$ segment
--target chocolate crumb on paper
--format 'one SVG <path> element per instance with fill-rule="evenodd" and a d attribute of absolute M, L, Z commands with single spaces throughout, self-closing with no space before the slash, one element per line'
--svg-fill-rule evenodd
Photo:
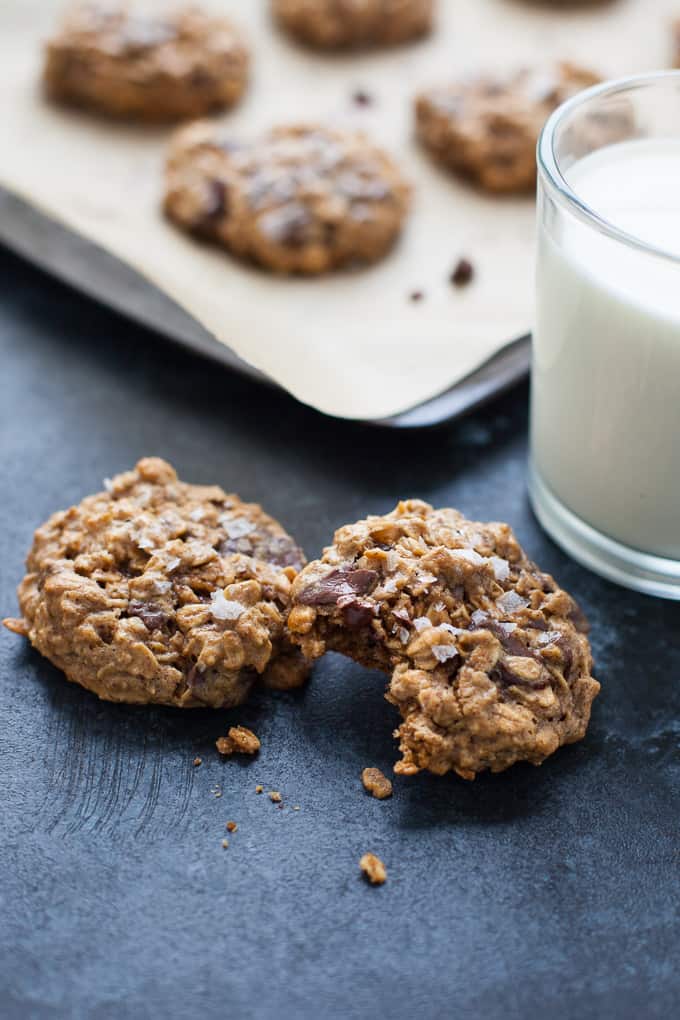
<path fill-rule="evenodd" d="M 369 852 L 364 854 L 361 858 L 359 864 L 361 870 L 365 878 L 373 885 L 383 885 L 388 877 L 384 863 L 375 855 Z"/>
<path fill-rule="evenodd" d="M 355 105 L 361 107 L 367 107 L 373 105 L 374 99 L 372 95 L 366 91 L 358 88 L 353 94 L 352 98 Z"/>
<path fill-rule="evenodd" d="M 409 300 L 413 303 L 418 303 L 424 300 L 425 295 L 422 290 L 413 290 L 409 296 Z"/>
<path fill-rule="evenodd" d="M 229 729 L 227 736 L 220 737 L 216 742 L 216 746 L 219 753 L 226 756 L 236 753 L 253 755 L 259 751 L 261 744 L 259 739 L 254 732 L 243 726 L 236 726 Z"/>
<path fill-rule="evenodd" d="M 392 783 L 378 768 L 368 767 L 362 771 L 362 783 L 365 790 L 375 798 L 380 800 L 388 798 L 392 796 L 393 790 Z"/>
<path fill-rule="evenodd" d="M 475 271 L 473 264 L 469 259 L 462 257 L 457 262 L 450 276 L 450 280 L 453 285 L 457 287 L 464 287 L 474 279 Z"/>

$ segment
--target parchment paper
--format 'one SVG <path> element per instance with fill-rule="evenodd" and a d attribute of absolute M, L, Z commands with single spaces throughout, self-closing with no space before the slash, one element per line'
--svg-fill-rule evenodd
<path fill-rule="evenodd" d="M 161 173 L 169 131 L 122 127 L 85 115 L 53 109 L 43 101 L 38 84 L 42 41 L 49 34 L 61 4 L 53 0 L 0 0 L 0 183 L 72 229 L 109 250 L 169 294 L 214 335 L 301 400 L 329 414 L 351 418 L 382 418 L 405 410 L 447 389 L 532 325 L 533 200 L 486 198 L 433 166 L 412 140 L 411 96 L 418 88 L 467 70 L 511 67 L 556 56 L 578 60 L 608 77 L 669 65 L 671 51 L 669 19 L 680 12 L 677 0 L 612 0 L 579 8 L 517 0 L 439 0 L 438 30 L 429 40 L 396 50 L 367 55 L 317 56 L 296 46 L 270 25 L 267 0 L 202 0 L 205 6 L 229 13 L 247 29 L 254 54 L 253 82 L 242 106 L 224 118 L 236 135 L 246 135 L 277 122 L 318 119 L 362 128 L 398 155 L 415 189 L 414 207 L 398 248 L 383 262 L 370 269 L 315 280 L 279 278 L 243 266 L 227 255 L 186 238 L 160 216 Z M 478 271 L 474 284 L 458 292 L 447 279 L 460 254 L 471 257 Z M 359 108 L 351 100 L 357 88 L 371 93 L 373 105 Z M 408 294 L 422 289 L 425 300 L 411 304 Z"/>

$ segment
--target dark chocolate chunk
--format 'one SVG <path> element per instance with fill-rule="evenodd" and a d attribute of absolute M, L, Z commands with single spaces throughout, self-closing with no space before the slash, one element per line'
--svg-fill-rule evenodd
<path fill-rule="evenodd" d="M 366 107 L 372 105 L 373 101 L 372 95 L 364 90 L 359 89 L 354 92 L 352 99 L 355 105 L 362 107 Z"/>
<path fill-rule="evenodd" d="M 130 601 L 128 609 L 128 616 L 140 618 L 150 632 L 159 629 L 167 622 L 169 618 L 168 614 L 158 607 L 153 605 L 138 601 Z"/>
<path fill-rule="evenodd" d="M 416 303 L 421 302 L 425 296 L 423 290 L 415 290 L 410 293 L 409 298 L 411 302 Z"/>
<path fill-rule="evenodd" d="M 370 625 L 374 617 L 374 606 L 369 602 L 351 599 L 346 601 L 341 600 L 341 611 L 344 625 L 351 629 L 359 629 Z"/>
<path fill-rule="evenodd" d="M 512 671 L 502 659 L 490 673 L 489 676 L 492 681 L 501 687 L 514 686 L 522 686 L 537 690 L 543 689 L 549 686 L 549 679 L 547 674 L 542 675 L 537 681 L 531 681 L 519 676 Z"/>
<path fill-rule="evenodd" d="M 313 606 L 332 605 L 337 605 L 340 600 L 346 597 L 354 598 L 368 594 L 375 586 L 378 580 L 378 572 L 367 569 L 354 569 L 350 567 L 342 567 L 332 571 L 324 577 L 314 582 L 301 592 L 298 597 L 300 604 Z"/>
<path fill-rule="evenodd" d="M 457 287 L 462 287 L 470 283 L 474 276 L 474 268 L 471 262 L 465 258 L 460 258 L 452 272 L 450 278 L 452 284 Z"/>

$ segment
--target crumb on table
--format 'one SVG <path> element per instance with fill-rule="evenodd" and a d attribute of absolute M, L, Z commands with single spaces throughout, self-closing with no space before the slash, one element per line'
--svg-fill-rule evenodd
<path fill-rule="evenodd" d="M 227 736 L 218 738 L 216 742 L 216 746 L 219 753 L 223 755 L 230 755 L 235 753 L 246 754 L 255 754 L 261 747 L 260 741 L 256 734 L 247 728 L 242 726 L 236 726 L 230 728 Z"/>
<path fill-rule="evenodd" d="M 262 794 L 264 790 L 263 786 L 259 784 L 258 784 L 255 789 L 256 794 Z"/>
<path fill-rule="evenodd" d="M 194 768 L 195 767 L 199 767 L 202 763 L 202 758 L 198 756 L 196 756 L 193 761 Z"/>
<path fill-rule="evenodd" d="M 393 790 L 392 783 L 378 768 L 368 767 L 362 771 L 362 782 L 365 790 L 377 799 L 385 799 L 392 796 Z"/>
<path fill-rule="evenodd" d="M 238 824 L 230 819 L 226 824 L 226 829 L 231 833 L 235 832 L 238 828 Z"/>
<path fill-rule="evenodd" d="M 369 852 L 364 854 L 361 858 L 359 864 L 361 870 L 366 879 L 373 885 L 378 885 L 382 884 L 386 881 L 387 875 L 385 866 L 381 860 L 375 855 Z"/>
<path fill-rule="evenodd" d="M 281 793 L 277 791 L 270 791 L 269 796 L 270 800 L 275 803 L 281 803 L 282 799 Z"/>
<path fill-rule="evenodd" d="M 229 844 L 229 840 L 225 838 L 221 842 L 222 848 L 224 849 L 228 848 Z"/>

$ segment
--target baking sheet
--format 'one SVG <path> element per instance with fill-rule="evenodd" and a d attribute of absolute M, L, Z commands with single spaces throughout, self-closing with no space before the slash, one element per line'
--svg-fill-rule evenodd
<path fill-rule="evenodd" d="M 237 134 L 247 135 L 278 121 L 314 119 L 360 127 L 397 154 L 415 187 L 414 208 L 400 245 L 384 263 L 358 273 L 338 274 L 319 280 L 279 279 L 249 268 L 176 232 L 158 213 L 167 130 L 128 128 L 46 106 L 37 87 L 41 42 L 53 24 L 59 4 L 42 0 L 4 0 L 0 13 L 3 49 L 0 97 L 0 184 L 136 269 L 241 358 L 305 402 L 329 414 L 351 418 L 388 419 L 427 401 L 470 373 L 531 325 L 532 199 L 488 199 L 436 169 L 412 142 L 410 99 L 416 88 L 465 70 L 506 67 L 552 56 L 576 59 L 609 76 L 665 65 L 671 48 L 667 22 L 677 9 L 673 0 L 657 0 L 652 7 L 643 0 L 620 0 L 572 10 L 506 0 L 440 0 L 439 29 L 429 41 L 386 53 L 344 57 L 318 56 L 298 48 L 270 27 L 266 0 L 211 0 L 205 5 L 231 13 L 247 29 L 254 52 L 254 80 L 243 105 L 225 118 Z M 470 255 L 478 270 L 474 285 L 458 292 L 447 282 L 451 267 L 460 253 Z M 360 87 L 376 100 L 370 107 L 354 107 L 351 94 Z M 412 290 L 424 290 L 426 299 L 416 304 L 407 300 Z"/>

